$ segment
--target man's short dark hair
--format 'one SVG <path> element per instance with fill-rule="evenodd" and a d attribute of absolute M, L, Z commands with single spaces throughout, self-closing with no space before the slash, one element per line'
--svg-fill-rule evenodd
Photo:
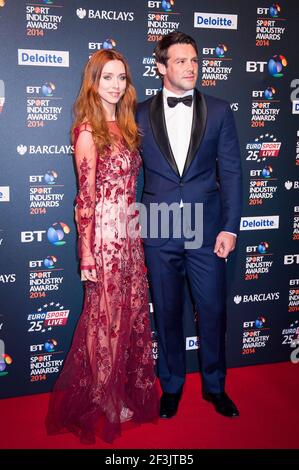
<path fill-rule="evenodd" d="M 166 66 L 167 66 L 168 56 L 168 50 L 170 46 L 177 44 L 190 44 L 195 50 L 198 56 L 198 52 L 197 45 L 194 39 L 190 36 L 180 31 L 175 31 L 177 32 L 172 32 L 163 37 L 157 44 L 154 51 L 155 55 L 156 61 Z"/>

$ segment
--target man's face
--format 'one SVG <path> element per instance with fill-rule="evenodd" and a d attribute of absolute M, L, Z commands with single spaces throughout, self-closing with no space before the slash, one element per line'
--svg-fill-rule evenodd
<path fill-rule="evenodd" d="M 160 63 L 157 63 L 157 67 L 160 73 L 164 78 L 164 86 L 170 91 L 178 95 L 182 95 L 187 91 L 192 90 L 195 86 L 198 75 L 198 58 L 195 50 L 191 44 L 174 44 L 168 48 L 168 60 L 166 66 Z"/>

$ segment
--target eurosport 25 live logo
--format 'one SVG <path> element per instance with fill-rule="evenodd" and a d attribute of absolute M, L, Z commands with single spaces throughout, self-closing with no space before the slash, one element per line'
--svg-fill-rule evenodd
<path fill-rule="evenodd" d="M 246 144 L 246 161 L 251 162 L 256 162 L 258 163 L 266 161 L 268 159 L 278 158 L 280 154 L 281 147 L 281 143 L 274 134 L 265 133 L 267 134 L 262 134 L 255 138 L 255 140 Z"/>
<path fill-rule="evenodd" d="M 298 364 L 299 362 L 299 320 L 295 320 L 290 323 L 288 327 L 282 329 L 282 343 L 280 344 L 285 345 L 291 347 L 293 350 L 290 355 L 290 359 L 293 364 Z"/>
<path fill-rule="evenodd" d="M 27 315 L 27 320 L 29 323 L 28 332 L 41 333 L 45 333 L 53 330 L 54 327 L 62 327 L 66 325 L 70 314 L 70 310 L 64 307 L 60 302 L 56 302 L 52 301 L 44 304 L 40 307 Z"/>

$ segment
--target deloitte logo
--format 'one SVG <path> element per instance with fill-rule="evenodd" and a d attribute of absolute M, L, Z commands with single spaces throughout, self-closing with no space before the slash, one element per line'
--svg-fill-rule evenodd
<path fill-rule="evenodd" d="M 240 230 L 257 230 L 274 229 L 278 229 L 279 227 L 279 218 L 278 214 L 273 216 L 266 216 L 246 217 L 242 217 L 241 219 L 240 226 Z"/>
<path fill-rule="evenodd" d="M 237 29 L 238 15 L 230 14 L 203 13 L 195 12 L 194 15 L 194 27 L 197 28 L 223 29 Z"/>
<path fill-rule="evenodd" d="M 38 50 L 29 49 L 18 49 L 18 65 L 42 66 L 63 67 L 69 67 L 69 52 L 67 51 Z"/>

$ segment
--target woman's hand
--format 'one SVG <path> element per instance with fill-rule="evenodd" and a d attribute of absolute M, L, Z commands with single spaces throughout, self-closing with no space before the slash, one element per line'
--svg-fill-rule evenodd
<path fill-rule="evenodd" d="M 96 265 L 94 257 L 92 254 L 86 254 L 82 257 L 81 262 L 81 267 L 80 265 L 81 273 L 81 281 L 87 281 L 96 282 L 98 281 L 97 276 L 96 269 Z"/>
<path fill-rule="evenodd" d="M 87 269 L 83 268 L 85 269 L 81 269 L 81 281 L 87 281 L 96 282 L 98 281 L 97 276 L 96 270 L 95 268 Z"/>

